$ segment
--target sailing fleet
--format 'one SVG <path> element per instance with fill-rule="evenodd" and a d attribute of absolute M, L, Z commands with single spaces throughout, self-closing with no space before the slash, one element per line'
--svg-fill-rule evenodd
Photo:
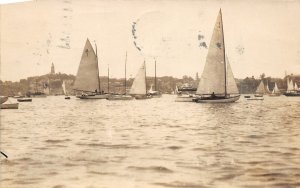
<path fill-rule="evenodd" d="M 240 99 L 240 95 L 226 52 L 221 8 L 220 9 L 213 31 L 203 71 L 195 94 L 183 93 L 179 92 L 177 87 L 177 95 L 176 102 L 216 103 L 229 103 L 234 102 Z M 73 89 L 76 94 L 76 98 L 81 99 L 96 99 L 119 100 L 138 100 L 156 98 L 162 96 L 157 87 L 156 72 L 156 59 L 155 62 L 155 79 L 154 90 L 153 88 L 153 83 L 148 91 L 147 89 L 146 74 L 146 61 L 144 60 L 141 64 L 134 79 L 129 92 L 127 92 L 127 80 L 126 76 L 127 54 L 125 58 L 124 93 L 122 94 L 117 94 L 109 93 L 109 84 L 108 87 L 108 93 L 104 93 L 101 87 L 99 73 L 99 67 L 97 50 L 97 46 L 95 43 L 95 51 L 88 38 L 84 46 Z M 268 95 L 272 97 L 281 95 L 276 82 L 272 91 L 269 91 L 268 82 L 265 87 L 263 80 L 261 80 L 254 95 L 252 96 L 243 96 L 249 100 L 264 100 L 263 95 Z M 300 96 L 300 91 L 298 85 L 291 80 L 287 79 L 288 88 L 284 95 L 289 96 Z M 1 96 L 1 109 L 14 109 L 18 108 L 18 103 L 10 104 L 6 104 L 7 97 Z M 62 83 L 62 88 L 66 99 L 70 99 L 66 91 L 66 85 L 64 80 Z M 43 92 L 37 92 L 31 95 L 33 97 L 47 97 Z M 23 101 L 31 101 L 31 99 L 26 99 Z"/>

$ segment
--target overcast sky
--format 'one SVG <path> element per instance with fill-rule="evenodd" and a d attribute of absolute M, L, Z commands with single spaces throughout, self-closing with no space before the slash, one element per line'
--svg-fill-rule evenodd
<path fill-rule="evenodd" d="M 69 74 L 76 74 L 86 39 L 89 38 L 93 45 L 95 40 L 98 48 L 100 75 L 106 75 L 109 63 L 111 77 L 124 77 L 124 64 L 126 50 L 128 54 L 127 75 L 134 77 L 145 58 L 147 65 L 147 75 L 154 76 L 154 57 L 157 61 L 157 75 L 181 77 L 187 75 L 194 77 L 197 71 L 201 75 L 205 62 L 207 51 L 205 45 L 209 46 L 213 28 L 220 8 L 222 8 L 226 51 L 234 73 L 235 77 L 242 78 L 253 75 L 257 77 L 262 73 L 274 77 L 283 77 L 286 70 L 288 74 L 300 74 L 300 1 L 252 0 L 247 1 L 175 0 L 118 0 L 114 1 L 106 0 L 38 0 L 21 3 L 1 5 L 1 80 L 8 80 L 17 81 L 22 78 L 49 73 L 52 61 L 54 63 L 56 71 Z"/>

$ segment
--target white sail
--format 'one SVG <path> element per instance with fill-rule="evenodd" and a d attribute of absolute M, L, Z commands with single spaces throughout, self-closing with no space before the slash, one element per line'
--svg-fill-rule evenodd
<path fill-rule="evenodd" d="M 64 94 L 67 95 L 65 83 L 65 81 L 63 81 L 62 86 Z"/>
<path fill-rule="evenodd" d="M 264 94 L 265 93 L 265 89 L 262 79 L 258 87 L 257 88 L 256 93 L 259 94 Z"/>
<path fill-rule="evenodd" d="M 294 90 L 294 88 L 293 81 L 288 79 L 287 77 L 287 90 L 290 91 Z"/>
<path fill-rule="evenodd" d="M 130 94 L 141 95 L 145 95 L 147 93 L 146 88 L 146 71 L 145 62 L 144 62 L 138 71 L 138 72 L 133 82 L 130 92 Z"/>
<path fill-rule="evenodd" d="M 271 93 L 268 85 L 268 80 L 265 88 L 266 92 L 267 93 Z"/>
<path fill-rule="evenodd" d="M 151 86 L 148 92 L 148 93 L 152 93 L 153 91 L 153 84 L 151 84 Z"/>
<path fill-rule="evenodd" d="M 294 90 L 299 90 L 298 86 L 296 82 L 294 82 Z"/>
<path fill-rule="evenodd" d="M 212 94 L 213 92 L 216 94 L 225 94 L 225 54 L 224 41 L 223 30 L 221 10 L 220 11 L 215 24 L 214 29 L 210 43 L 206 60 L 205 66 L 201 76 L 201 79 L 199 83 L 198 88 L 196 93 L 199 94 Z"/>
<path fill-rule="evenodd" d="M 230 94 L 238 94 L 239 92 L 232 70 L 229 62 L 228 57 L 226 57 L 227 69 L 227 81 L 226 79 L 227 83 L 227 93 Z"/>
<path fill-rule="evenodd" d="M 87 91 L 93 92 L 96 90 L 100 91 L 99 74 L 98 63 L 98 59 L 92 46 L 89 40 L 87 39 L 82 55 L 76 78 L 74 85 L 74 90 Z"/>
<path fill-rule="evenodd" d="M 278 93 L 280 93 L 280 89 L 279 91 L 276 81 L 275 84 L 274 88 L 272 92 L 273 94 Z"/>

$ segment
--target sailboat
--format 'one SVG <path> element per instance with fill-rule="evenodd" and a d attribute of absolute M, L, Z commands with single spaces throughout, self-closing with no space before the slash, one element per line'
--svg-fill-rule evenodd
<path fill-rule="evenodd" d="M 300 96 L 300 91 L 295 81 L 294 85 L 292 80 L 289 81 L 289 78 L 287 78 L 287 91 L 283 94 L 286 96 L 291 96 L 295 97 L 296 96 Z"/>
<path fill-rule="evenodd" d="M 67 95 L 66 86 L 65 85 L 65 81 L 63 81 L 62 86 L 63 91 L 65 96 L 65 99 L 70 99 L 70 96 Z"/>
<path fill-rule="evenodd" d="M 127 95 L 127 84 L 126 71 L 127 57 L 127 53 L 126 51 L 125 64 L 125 73 L 124 88 L 124 94 L 122 95 L 112 95 L 107 98 L 109 100 L 131 100 L 134 98 L 130 95 Z"/>
<path fill-rule="evenodd" d="M 131 87 L 130 92 L 129 94 L 135 98 L 136 99 L 147 99 L 151 97 L 147 94 L 146 83 L 146 67 L 145 60 L 144 62 L 138 71 L 138 72 L 135 78 Z"/>
<path fill-rule="evenodd" d="M 264 97 L 262 96 L 266 93 L 264 84 L 262 80 L 261 81 L 257 88 L 254 96 L 257 97 Z"/>
<path fill-rule="evenodd" d="M 96 54 L 95 52 L 89 40 L 90 39 L 87 39 L 82 55 L 81 59 L 77 73 L 76 78 L 73 89 L 78 92 L 82 92 L 80 93 L 82 94 L 75 96 L 81 99 L 105 99 L 110 95 L 103 92 L 105 91 L 101 91 L 99 73 L 98 61 L 97 50 L 97 45 L 96 48 Z"/>
<path fill-rule="evenodd" d="M 268 95 L 270 96 L 280 96 L 281 94 L 280 90 L 279 90 L 276 82 L 275 81 L 275 85 L 273 89 L 271 94 Z"/>
<path fill-rule="evenodd" d="M 157 84 L 156 69 L 156 59 L 155 61 L 155 81 L 154 79 L 155 85 L 155 90 L 153 90 L 153 85 L 151 85 L 151 87 L 148 92 L 152 97 L 158 98 L 162 96 L 162 95 L 157 89 Z"/>
<path fill-rule="evenodd" d="M 198 96 L 194 101 L 198 103 L 226 103 L 233 102 L 237 101 L 240 97 L 240 96 L 233 74 L 229 62 L 226 62 L 225 57 L 225 48 L 223 28 L 222 17 L 222 13 L 220 8 L 219 14 L 217 18 L 212 36 L 209 47 L 205 65 L 196 93 Z"/>
<path fill-rule="evenodd" d="M 8 102 L 8 97 L 6 96 L 0 96 L 0 109 L 18 109 L 19 103 L 11 103 L 9 100 Z"/>

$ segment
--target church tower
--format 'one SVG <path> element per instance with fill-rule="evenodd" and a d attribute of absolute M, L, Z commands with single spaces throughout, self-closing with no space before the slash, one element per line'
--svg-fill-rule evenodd
<path fill-rule="evenodd" d="M 55 74 L 55 68 L 53 63 L 52 62 L 51 70 L 51 74 Z"/>

